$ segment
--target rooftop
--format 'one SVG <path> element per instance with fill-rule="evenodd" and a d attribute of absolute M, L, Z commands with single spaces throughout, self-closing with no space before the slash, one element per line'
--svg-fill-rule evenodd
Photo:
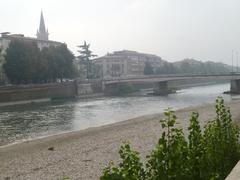
<path fill-rule="evenodd" d="M 120 51 L 114 51 L 113 53 L 109 53 L 104 56 L 94 59 L 97 60 L 105 59 L 118 58 L 122 58 L 128 56 L 141 56 L 145 57 L 150 58 L 161 60 L 162 60 L 161 57 L 157 56 L 157 55 L 142 53 L 135 51 L 127 50 L 124 50 Z"/>
<path fill-rule="evenodd" d="M 0 39 L 5 39 L 14 40 L 12 39 L 19 40 L 23 40 L 34 41 L 38 41 L 52 43 L 59 43 L 63 44 L 61 42 L 48 40 L 41 40 L 36 38 L 30 37 L 26 37 L 22 34 L 15 34 L 5 33 L 1 33 L 1 35 Z"/>

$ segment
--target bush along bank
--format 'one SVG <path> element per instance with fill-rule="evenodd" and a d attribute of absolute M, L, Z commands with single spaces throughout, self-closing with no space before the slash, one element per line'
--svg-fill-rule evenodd
<path fill-rule="evenodd" d="M 183 129 L 175 127 L 177 118 L 171 109 L 167 109 L 165 112 L 165 119 L 159 120 L 163 131 L 156 146 L 146 158 L 146 164 L 143 163 L 140 158 L 139 152 L 133 150 L 128 142 L 125 142 L 120 148 L 119 153 L 121 160 L 119 164 L 115 165 L 110 161 L 109 166 L 104 169 L 100 180 L 111 180 L 115 179 L 122 180 L 210 180 L 223 180 L 230 172 L 240 158 L 240 147 L 239 136 L 240 130 L 232 121 L 230 109 L 224 105 L 224 101 L 220 96 L 216 101 L 216 115 L 215 119 L 207 123 L 202 130 L 199 123 L 199 115 L 197 112 L 193 112 L 190 118 L 190 123 L 188 129 L 188 137 L 184 135 Z"/>

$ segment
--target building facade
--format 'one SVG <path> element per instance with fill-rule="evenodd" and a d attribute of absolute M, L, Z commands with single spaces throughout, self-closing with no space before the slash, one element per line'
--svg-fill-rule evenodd
<path fill-rule="evenodd" d="M 144 75 L 144 70 L 146 62 L 149 62 L 153 67 L 154 68 L 160 67 L 163 63 L 164 62 L 161 58 L 161 57 L 154 55 L 141 53 L 134 51 L 125 50 L 121 51 L 116 51 L 111 54 L 108 54 L 102 57 L 101 57 L 94 59 L 94 63 L 100 65 L 102 69 L 102 73 L 103 78 L 122 77 L 139 76 Z"/>

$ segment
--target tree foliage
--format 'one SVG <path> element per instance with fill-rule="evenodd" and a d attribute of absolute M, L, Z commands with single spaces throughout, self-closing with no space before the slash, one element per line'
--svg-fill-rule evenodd
<path fill-rule="evenodd" d="M 145 62 L 144 71 L 144 75 L 150 75 L 154 74 L 153 68 L 150 62 L 146 61 L 148 62 Z"/>
<path fill-rule="evenodd" d="M 205 125 L 204 131 L 202 131 L 198 120 L 199 116 L 197 112 L 193 112 L 190 120 L 188 140 L 185 136 L 182 129 L 175 127 L 176 121 L 177 119 L 172 110 L 168 109 L 165 113 L 166 118 L 160 121 L 163 132 L 156 146 L 147 157 L 147 161 L 145 165 L 141 162 L 138 152 L 131 149 L 129 143 L 122 145 L 119 152 L 122 159 L 118 166 L 114 166 L 113 163 L 103 170 L 103 175 L 101 176 L 101 180 L 111 180 L 115 179 L 124 180 L 136 179 L 157 180 L 161 179 L 166 180 L 201 180 L 212 179 L 224 180 L 231 170 L 240 158 L 239 128 L 233 124 L 231 114 L 229 108 L 225 106 L 222 98 L 218 98 L 216 101 L 216 118 Z"/>
<path fill-rule="evenodd" d="M 215 177 L 219 177 L 219 179 L 224 179 L 221 177 L 224 177 L 230 172 L 233 167 L 233 165 L 237 163 L 239 159 L 240 155 L 239 146 L 239 128 L 232 123 L 232 119 L 230 109 L 224 105 L 224 101 L 222 98 L 218 98 L 216 104 L 216 113 L 217 115 L 214 121 L 209 122 L 206 126 L 204 132 L 204 136 L 203 134 L 204 139 L 203 146 L 206 147 L 205 151 L 205 157 L 206 165 L 208 168 L 207 170 L 211 172 L 211 174 L 206 174 L 206 178 L 213 176 Z"/>
<path fill-rule="evenodd" d="M 84 44 L 79 46 L 77 46 L 81 49 L 79 50 L 78 51 L 80 55 L 78 56 L 79 60 L 84 62 L 88 62 L 90 61 L 92 57 L 96 57 L 96 55 L 94 55 L 90 49 L 90 44 L 87 44 L 85 40 L 84 43 Z"/>
<path fill-rule="evenodd" d="M 79 56 L 78 55 L 79 63 L 84 65 L 86 67 L 86 71 L 87 75 L 86 74 L 87 79 L 90 79 L 99 78 L 101 75 L 100 67 L 92 62 L 92 58 L 97 56 L 98 55 L 94 55 L 92 51 L 90 49 L 90 44 L 87 44 L 85 40 L 84 43 L 85 44 L 78 46 L 81 49 L 79 50 L 78 51 L 80 55 Z"/>
<path fill-rule="evenodd" d="M 5 61 L 3 67 L 8 78 L 12 84 L 19 84 L 38 83 L 55 82 L 59 79 L 62 80 L 65 78 L 71 78 L 74 74 L 73 60 L 74 56 L 67 48 L 65 44 L 55 47 L 56 46 L 45 47 L 40 51 L 36 43 L 24 41 L 14 40 L 9 45 L 8 49 L 6 50 Z"/>
<path fill-rule="evenodd" d="M 5 79 L 4 76 L 4 72 L 3 68 L 4 60 L 3 49 L 0 45 L 0 84 L 4 83 Z"/>
<path fill-rule="evenodd" d="M 232 68 L 226 64 L 208 61 L 207 62 L 203 62 L 192 59 L 184 59 L 184 60 L 177 62 L 173 62 L 173 63 L 165 61 L 159 66 L 158 67 L 154 67 L 154 74 L 189 74 L 204 75 L 219 74 L 223 74 L 230 73 Z"/>
<path fill-rule="evenodd" d="M 112 162 L 110 162 L 109 167 L 107 167 L 104 171 L 103 176 L 100 178 L 103 180 L 107 179 L 110 180 L 144 180 L 146 177 L 146 173 L 143 167 L 143 163 L 140 160 L 139 153 L 136 151 L 132 150 L 129 144 L 129 143 L 126 142 L 126 143 L 122 145 L 119 151 L 120 156 L 122 160 L 122 162 L 120 162 L 119 167 L 114 167 Z"/>
<path fill-rule="evenodd" d="M 155 179 L 175 179 L 177 178 L 182 179 L 186 179 L 188 174 L 187 163 L 187 143 L 184 137 L 183 130 L 175 127 L 174 126 L 176 122 L 176 117 L 171 109 L 168 109 L 165 113 L 166 118 L 160 121 L 161 125 L 164 130 L 159 140 L 157 145 L 149 156 L 147 156 L 148 161 L 146 165 L 148 169 L 147 168 L 148 177 L 152 177 Z"/>

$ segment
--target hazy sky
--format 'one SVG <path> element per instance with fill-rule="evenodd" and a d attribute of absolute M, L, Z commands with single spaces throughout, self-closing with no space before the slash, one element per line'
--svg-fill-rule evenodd
<path fill-rule="evenodd" d="M 0 32 L 7 31 L 14 33 L 21 33 L 27 36 L 35 37 L 39 25 L 41 8 L 43 11 L 46 26 L 49 28 L 49 39 L 68 43 L 69 48 L 76 54 L 76 46 L 83 43 L 84 39 L 91 44 L 91 47 L 95 54 L 102 55 L 113 51 L 125 49 L 155 54 L 169 61 L 176 61 L 185 58 L 194 58 L 205 61 L 208 60 L 224 62 L 231 65 L 231 53 L 232 49 L 240 52 L 240 0 L 43 0 L 39 1 L 29 0 L 1 0 L 0 5 Z"/>

